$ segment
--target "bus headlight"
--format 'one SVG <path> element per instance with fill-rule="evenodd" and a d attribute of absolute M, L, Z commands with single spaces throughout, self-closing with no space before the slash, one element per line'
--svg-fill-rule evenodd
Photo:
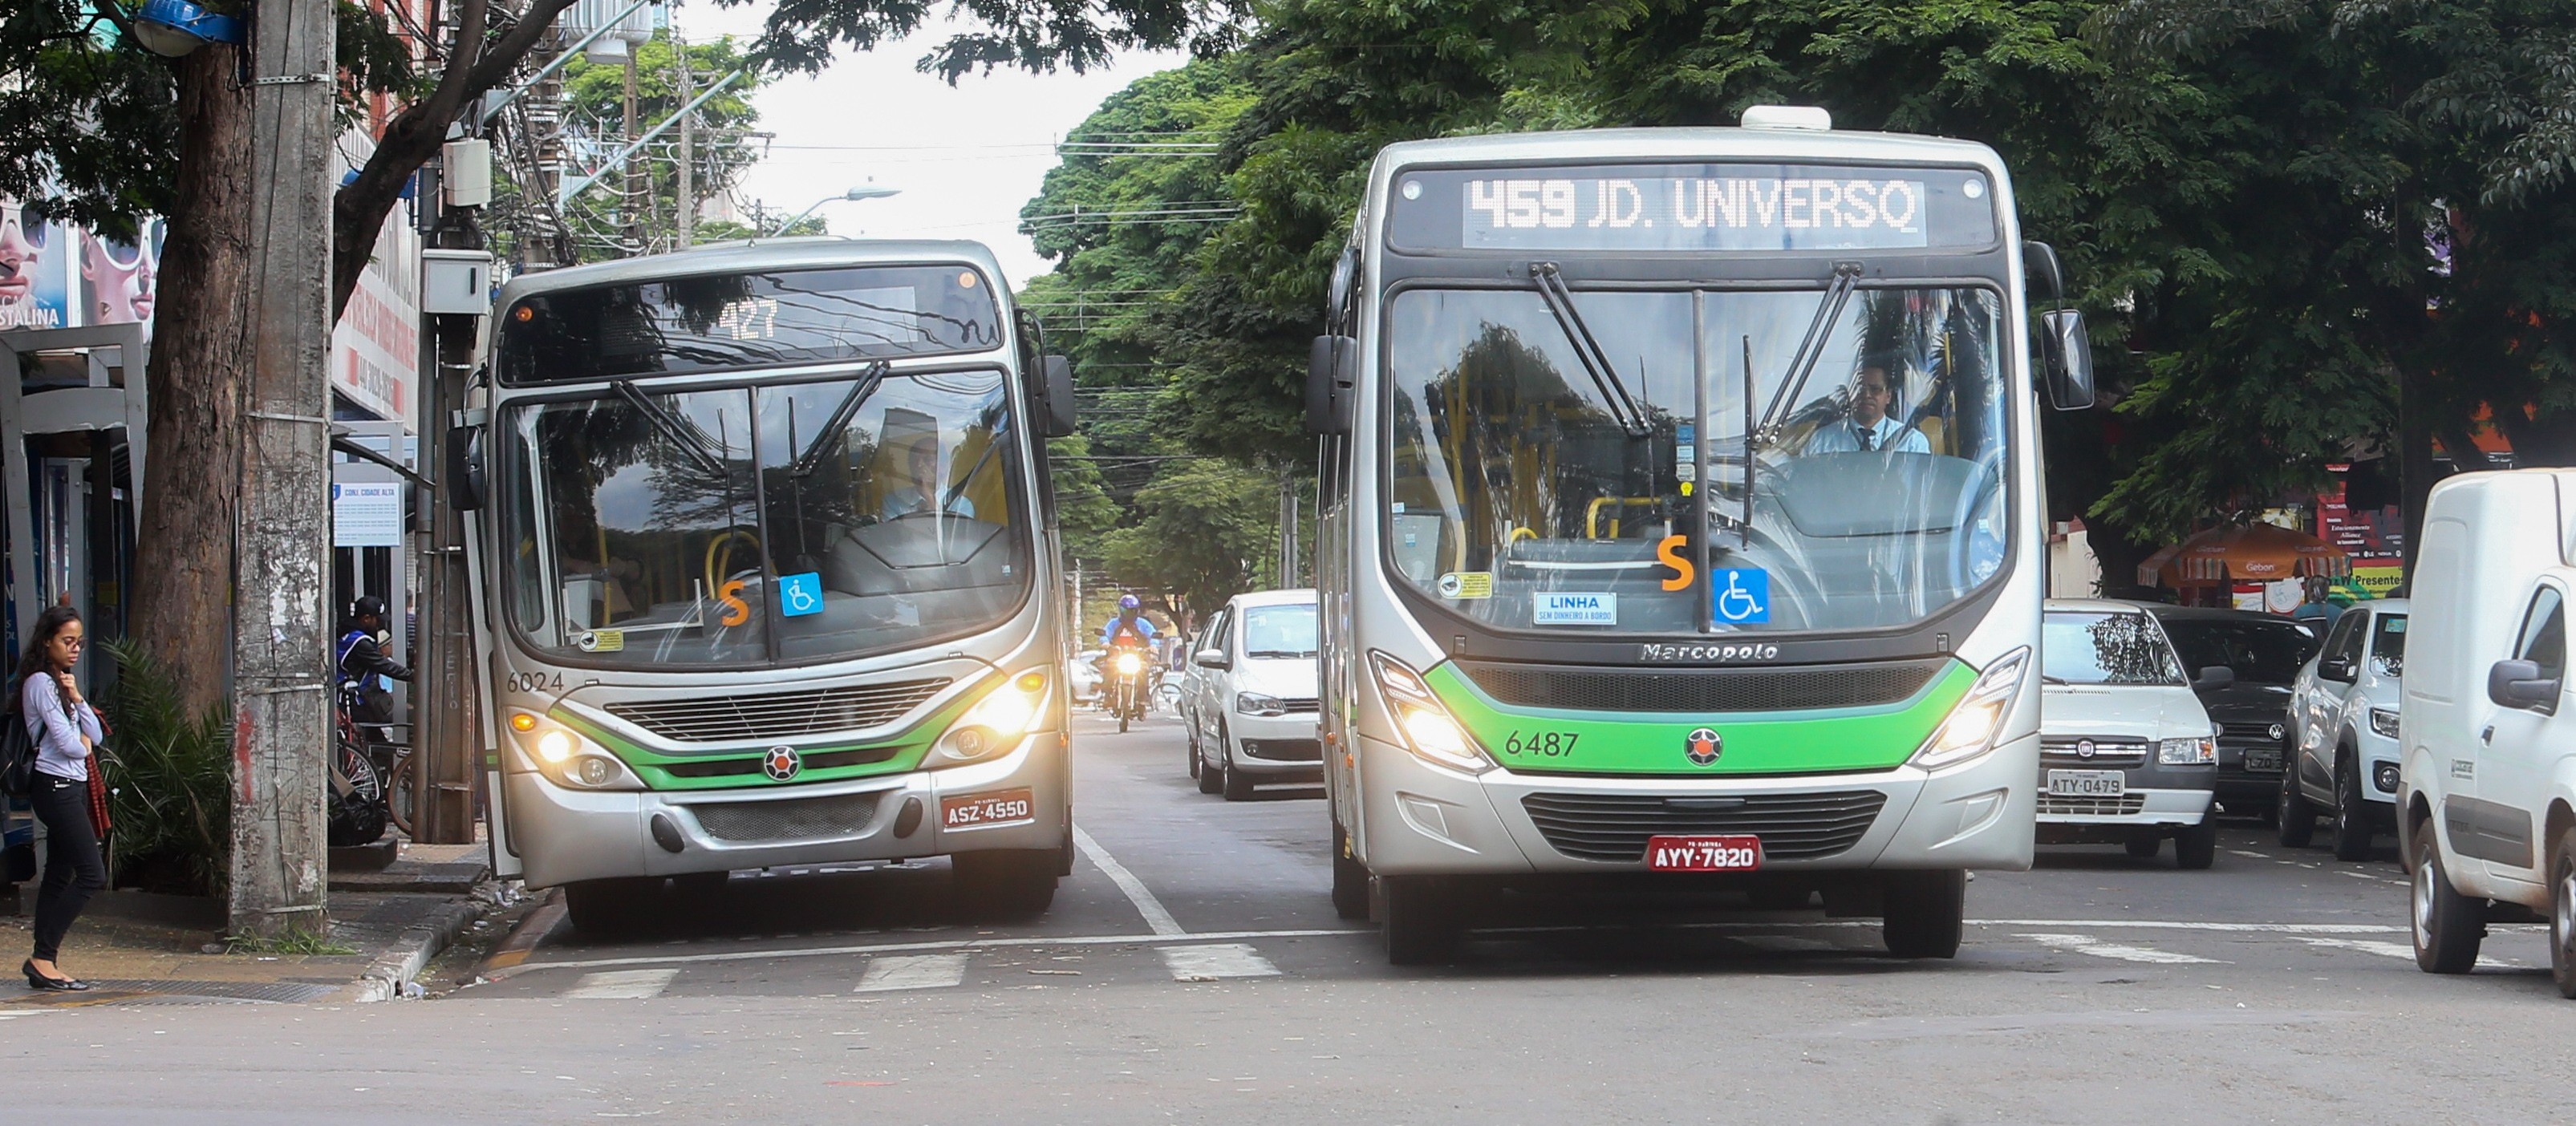
<path fill-rule="evenodd" d="M 1045 720 L 1049 681 L 1043 671 L 1029 670 L 1015 676 L 989 692 L 965 712 L 939 741 L 937 752 L 926 765 L 936 768 L 978 761 L 1011 749 L 1027 734 L 1039 728 Z"/>
<path fill-rule="evenodd" d="M 645 788 L 640 778 L 620 759 L 580 734 L 525 712 L 512 713 L 508 724 L 539 769 L 551 781 L 570 788 L 593 790 L 640 790 Z"/>
<path fill-rule="evenodd" d="M 2216 763 L 2216 741 L 2209 737 L 2162 739 L 2158 745 L 2158 761 L 2160 765 L 2205 765 Z"/>
<path fill-rule="evenodd" d="M 1957 705 L 1912 757 L 1912 764 L 1929 771 L 1961 763 L 1991 751 L 2018 694 L 2029 662 L 2030 649 L 2024 646 L 2009 653 L 1989 664 Z"/>
<path fill-rule="evenodd" d="M 1370 662 L 1376 681 L 1394 714 L 1397 728 L 1409 749 L 1421 757 L 1443 766 L 1475 774 L 1491 769 L 1494 763 L 1415 671 L 1385 653 L 1371 651 Z"/>

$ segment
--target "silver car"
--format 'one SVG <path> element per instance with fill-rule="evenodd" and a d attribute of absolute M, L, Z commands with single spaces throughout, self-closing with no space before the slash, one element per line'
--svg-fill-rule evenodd
<path fill-rule="evenodd" d="M 2356 604 L 2337 618 L 2320 651 L 2300 671 L 2293 687 L 2292 718 L 2296 728 L 2295 747 L 2282 779 L 2278 840 L 2293 848 L 2310 844 L 2319 812 L 2332 817 L 2334 855 L 2345 860 L 2367 859 L 2375 834 L 2395 832 L 2394 804 L 2400 772 L 2399 711 L 2408 608 L 2406 599 L 2387 599 Z"/>

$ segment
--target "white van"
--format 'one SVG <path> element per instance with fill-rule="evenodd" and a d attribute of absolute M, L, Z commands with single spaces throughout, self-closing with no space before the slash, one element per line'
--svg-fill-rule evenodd
<path fill-rule="evenodd" d="M 2576 812 L 2576 701 L 2567 694 L 2566 604 L 2576 593 L 2576 566 L 2571 566 L 2571 531 L 2576 531 L 2576 470 L 2465 473 L 2442 482 L 2432 490 L 2415 566 L 2399 733 L 2403 747 L 2397 801 L 2401 845 L 2411 874 L 2411 927 L 2418 964 L 2429 973 L 2466 973 L 2473 967 L 2488 922 L 2549 921 L 2554 976 L 2562 994 L 2576 998 Z"/>

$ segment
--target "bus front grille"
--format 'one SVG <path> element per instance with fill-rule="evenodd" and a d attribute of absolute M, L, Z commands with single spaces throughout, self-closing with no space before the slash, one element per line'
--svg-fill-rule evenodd
<path fill-rule="evenodd" d="M 1579 859 L 1622 862 L 1642 860 L 1650 837 L 1662 835 L 1754 835 L 1761 839 L 1766 860 L 1797 860 L 1829 857 L 1847 850 L 1864 836 L 1885 804 L 1886 794 L 1875 790 L 1729 795 L 1642 795 L 1543 793 L 1526 795 L 1521 803 L 1542 835 L 1557 852 Z"/>
<path fill-rule="evenodd" d="M 1713 713 L 1885 705 L 1909 700 L 1948 665 L 1948 658 L 1787 668 L 1623 669 L 1456 660 L 1459 671 L 1493 699 L 1507 705 L 1613 711 Z"/>
<path fill-rule="evenodd" d="M 856 836 L 866 831 L 878 807 L 880 794 L 862 794 L 768 801 L 694 804 L 687 807 L 709 835 L 730 842 L 751 843 Z"/>
<path fill-rule="evenodd" d="M 952 683 L 948 677 L 848 686 L 800 692 L 618 702 L 607 705 L 606 711 L 665 738 L 687 742 L 721 742 L 785 738 L 874 727 L 896 720 Z"/>

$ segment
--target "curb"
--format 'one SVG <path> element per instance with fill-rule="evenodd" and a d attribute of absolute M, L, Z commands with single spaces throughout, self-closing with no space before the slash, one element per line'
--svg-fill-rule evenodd
<path fill-rule="evenodd" d="M 401 997 L 420 971 L 483 913 L 486 905 L 474 899 L 461 899 L 441 906 L 432 918 L 403 932 L 387 951 L 375 958 L 353 983 L 339 992 L 332 1000 L 359 1003 L 386 1001 Z"/>

